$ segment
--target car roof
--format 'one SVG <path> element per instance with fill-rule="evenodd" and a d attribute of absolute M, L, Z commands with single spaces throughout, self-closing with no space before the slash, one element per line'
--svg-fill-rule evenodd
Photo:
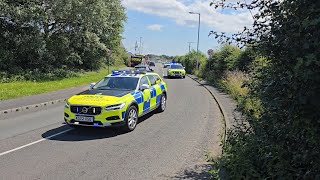
<path fill-rule="evenodd" d="M 138 65 L 133 68 L 147 68 L 147 66 L 145 65 Z"/>

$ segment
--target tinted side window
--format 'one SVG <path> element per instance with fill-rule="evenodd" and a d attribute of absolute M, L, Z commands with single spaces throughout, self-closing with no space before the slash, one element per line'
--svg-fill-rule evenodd
<path fill-rule="evenodd" d="M 156 83 L 156 78 L 155 80 L 154 76 L 148 75 L 149 81 L 150 79 L 151 86 L 155 85 Z"/>
<path fill-rule="evenodd" d="M 159 76 L 157 75 L 155 75 L 153 76 L 156 82 L 159 81 L 157 82 L 161 82 L 161 80 Z"/>
<path fill-rule="evenodd" d="M 139 87 L 140 87 L 144 84 L 150 85 L 149 84 L 148 79 L 144 76 L 143 78 L 142 76 L 140 83 Z"/>

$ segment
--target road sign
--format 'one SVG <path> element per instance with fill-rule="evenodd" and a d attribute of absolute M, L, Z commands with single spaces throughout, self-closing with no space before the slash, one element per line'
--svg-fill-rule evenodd
<path fill-rule="evenodd" d="M 109 57 L 112 53 L 112 50 L 108 49 L 107 50 L 107 54 Z"/>
<path fill-rule="evenodd" d="M 207 52 L 210 57 L 213 53 L 214 52 L 213 49 L 209 49 Z"/>

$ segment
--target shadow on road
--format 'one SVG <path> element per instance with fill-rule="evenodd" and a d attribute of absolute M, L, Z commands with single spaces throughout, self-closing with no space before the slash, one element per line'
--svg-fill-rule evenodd
<path fill-rule="evenodd" d="M 67 132 L 49 139 L 47 140 L 64 141 L 87 141 L 92 140 L 109 138 L 124 134 L 124 132 L 114 128 L 105 128 L 85 127 L 78 127 L 80 128 L 73 129 Z M 52 129 L 42 134 L 42 138 L 46 138 L 53 134 L 61 132 L 69 128 L 70 129 L 67 125 Z"/>
<path fill-rule="evenodd" d="M 118 127 L 101 128 L 95 127 L 83 127 L 79 126 L 78 128 L 74 129 L 71 128 L 63 123 L 64 125 L 54 129 L 49 130 L 46 132 L 42 134 L 42 137 L 49 140 L 62 141 L 85 141 L 101 139 L 110 138 L 125 134 L 127 134 L 128 133 L 123 131 Z M 156 113 L 150 113 L 146 115 L 139 118 L 139 124 L 151 117 Z M 49 137 L 60 132 L 67 130 L 67 129 L 71 129 L 71 130 L 67 132 L 57 136 L 51 138 L 47 138 Z"/>

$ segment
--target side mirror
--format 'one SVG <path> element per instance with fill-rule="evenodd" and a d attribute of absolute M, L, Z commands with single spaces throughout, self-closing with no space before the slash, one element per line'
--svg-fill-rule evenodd
<path fill-rule="evenodd" d="M 150 86 L 146 84 L 142 84 L 144 85 L 141 85 L 140 90 L 143 91 L 150 88 Z"/>
<path fill-rule="evenodd" d="M 90 83 L 89 88 L 89 90 L 92 90 L 96 83 Z"/>

